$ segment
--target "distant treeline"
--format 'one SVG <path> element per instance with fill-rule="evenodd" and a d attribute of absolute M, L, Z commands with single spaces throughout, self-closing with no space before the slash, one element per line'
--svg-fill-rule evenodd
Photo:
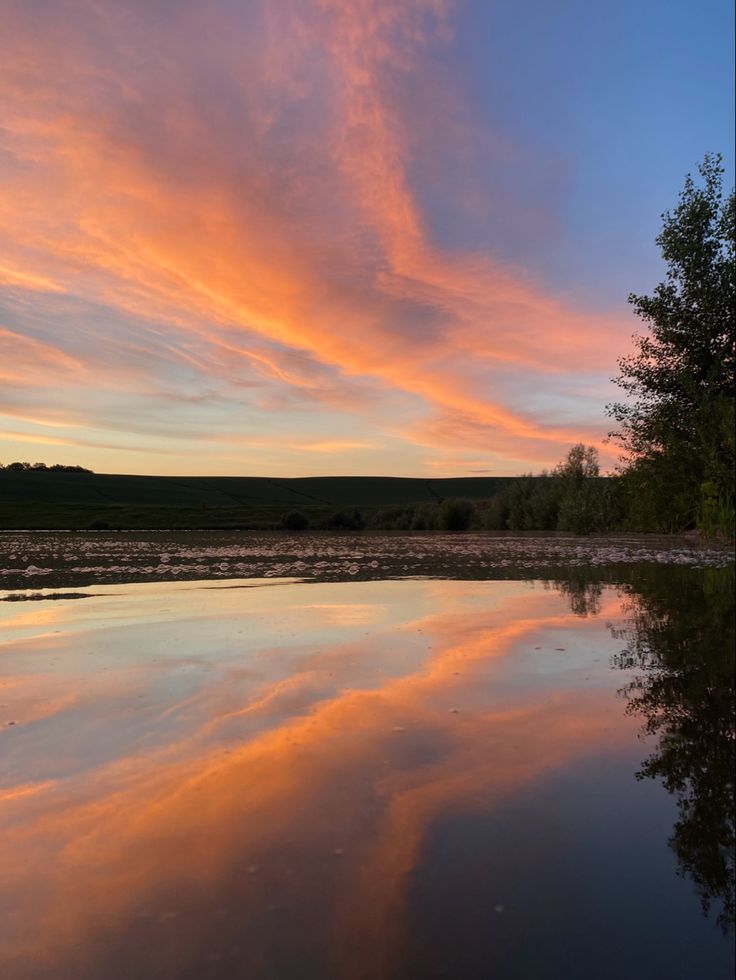
<path fill-rule="evenodd" d="M 93 471 L 80 465 L 60 464 L 53 464 L 49 465 L 43 462 L 12 462 L 8 464 L 4 464 L 0 462 L 0 470 L 21 471 L 56 471 L 84 473 L 92 473 Z"/>
<path fill-rule="evenodd" d="M 304 490 L 299 491 L 304 502 L 285 500 L 286 488 L 268 485 L 261 488 L 262 499 L 227 500 L 227 506 L 207 505 L 204 495 L 208 487 L 216 501 L 214 477 L 201 485 L 193 479 L 186 483 L 170 478 L 95 476 L 68 483 L 74 473 L 87 472 L 80 467 L 48 466 L 46 470 L 70 471 L 70 477 L 58 483 L 28 475 L 20 488 L 11 470 L 0 482 L 0 529 L 24 528 L 86 530 L 170 529 L 175 530 L 262 530 L 355 532 L 364 530 L 433 531 L 566 532 L 576 534 L 631 532 L 678 533 L 696 528 L 705 534 L 732 535 L 726 512 L 708 524 L 694 494 L 689 500 L 676 485 L 646 483 L 636 465 L 615 476 L 600 476 L 596 449 L 577 443 L 551 472 L 499 480 L 471 499 L 459 495 L 478 491 L 472 481 L 466 491 L 462 480 L 450 482 L 448 496 L 414 501 L 407 495 L 417 489 L 420 481 L 410 489 L 374 479 L 376 492 L 367 490 L 362 479 L 342 482 L 331 502 L 308 499 Z M 65 497 L 42 496 L 62 489 Z M 2 486 L 11 479 L 14 490 Z"/>
<path fill-rule="evenodd" d="M 437 503 L 427 502 L 387 508 L 345 510 L 325 515 L 311 515 L 306 511 L 293 511 L 282 517 L 281 526 L 290 530 L 322 529 L 432 531 L 488 530 L 493 531 L 563 531 L 578 534 L 601 533 L 620 531 L 653 531 L 674 532 L 688 530 L 688 525 L 664 525 L 651 520 L 651 514 L 638 506 L 637 486 L 625 475 L 600 477 L 597 449 L 577 443 L 554 470 L 537 475 L 529 474 L 509 481 L 487 500 L 448 499 Z"/>

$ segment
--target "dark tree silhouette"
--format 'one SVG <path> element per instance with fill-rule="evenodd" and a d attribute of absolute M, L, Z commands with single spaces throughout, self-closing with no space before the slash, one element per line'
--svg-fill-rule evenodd
<path fill-rule="evenodd" d="M 702 186 L 688 175 L 676 209 L 663 215 L 663 227 L 657 241 L 667 265 L 666 279 L 648 296 L 630 295 L 629 301 L 648 328 L 646 335 L 634 337 L 635 352 L 619 361 L 620 374 L 616 381 L 630 399 L 607 407 L 619 428 L 610 434 L 619 441 L 628 458 L 633 510 L 641 510 L 644 525 L 658 521 L 665 530 L 673 530 L 695 523 L 731 522 L 734 487 L 734 386 L 736 279 L 736 202 L 733 191 L 724 198 L 722 157 L 706 155 L 699 169 Z"/>

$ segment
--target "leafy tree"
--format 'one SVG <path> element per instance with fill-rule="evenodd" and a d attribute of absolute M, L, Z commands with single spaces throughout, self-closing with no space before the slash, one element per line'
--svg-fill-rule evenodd
<path fill-rule="evenodd" d="M 601 478 L 598 453 L 595 447 L 579 443 L 570 448 L 565 458 L 552 473 L 559 486 L 557 510 L 557 528 L 579 534 L 607 531 L 617 527 L 620 522 L 620 496 L 616 481 L 609 478 Z"/>
<path fill-rule="evenodd" d="M 581 482 L 588 478 L 600 476 L 598 452 L 593 446 L 586 446 L 582 443 L 576 443 L 568 452 L 566 457 L 553 471 L 554 475 L 573 482 Z"/>
<path fill-rule="evenodd" d="M 576 533 L 589 533 L 597 528 L 598 521 L 596 515 L 597 494 L 593 482 L 599 475 L 598 453 L 594 447 L 578 443 L 571 447 L 566 456 L 552 473 L 560 484 L 557 526 L 560 530 L 572 531 Z"/>
<path fill-rule="evenodd" d="M 620 375 L 615 380 L 631 399 L 607 407 L 619 428 L 610 434 L 619 440 L 630 468 L 640 472 L 628 475 L 634 484 L 633 496 L 659 494 L 654 511 L 660 514 L 660 524 L 669 531 L 698 522 L 707 496 L 711 509 L 714 495 L 729 512 L 734 497 L 734 307 L 736 299 L 736 200 L 733 192 L 724 198 L 722 157 L 706 155 L 699 169 L 702 185 L 688 175 L 676 209 L 663 215 L 663 228 L 656 241 L 667 264 L 667 275 L 650 296 L 631 295 L 628 300 L 649 329 L 649 334 L 634 336 L 635 352 L 619 361 Z"/>
<path fill-rule="evenodd" d="M 535 529 L 533 511 L 536 492 L 536 485 L 539 478 L 535 478 L 531 473 L 518 478 L 505 489 L 507 525 L 511 531 Z"/>
<path fill-rule="evenodd" d="M 582 534 L 613 529 L 620 523 L 620 506 L 619 495 L 615 480 L 599 477 L 598 451 L 593 447 L 578 443 L 570 448 L 565 457 L 551 473 L 544 472 L 537 476 L 526 475 L 509 482 L 488 503 L 485 515 L 487 529 L 534 530 L 548 531 L 561 530 Z"/>

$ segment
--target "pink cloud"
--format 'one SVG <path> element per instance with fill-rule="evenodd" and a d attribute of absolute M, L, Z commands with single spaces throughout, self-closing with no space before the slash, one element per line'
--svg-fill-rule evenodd
<path fill-rule="evenodd" d="M 285 392 L 370 420 L 386 390 L 424 407 L 425 421 L 405 420 L 403 438 L 443 450 L 461 439 L 510 459 L 554 460 L 575 440 L 601 441 L 605 419 L 570 420 L 512 404 L 490 382 L 494 371 L 523 372 L 530 391 L 578 371 L 609 375 L 631 327 L 613 316 L 575 309 L 536 286 L 531 276 L 484 254 L 449 252 L 434 244 L 409 178 L 415 116 L 425 128 L 429 106 L 392 97 L 419 73 L 432 71 L 430 53 L 451 40 L 452 5 L 432 0 L 292 3 L 240 6 L 223 1 L 203 8 L 99 3 L 10 3 L 6 25 L 13 42 L 0 70 L 4 91 L 0 226 L 0 269 L 12 270 L 14 291 L 32 293 L 41 310 L 52 292 L 66 294 L 156 326 L 157 357 L 134 366 L 160 388 L 170 366 L 185 363 L 203 381 L 236 386 L 261 378 Z M 99 370 L 100 356 L 69 351 L 80 371 Z M 118 375 L 134 349 L 115 338 L 123 357 L 106 369 Z M 473 143 L 472 127 L 459 125 L 453 133 Z M 442 110 L 448 113 L 459 94 L 447 91 Z M 267 397 L 264 425 L 280 401 Z M 422 100 L 421 86 L 412 85 L 413 99 Z"/>

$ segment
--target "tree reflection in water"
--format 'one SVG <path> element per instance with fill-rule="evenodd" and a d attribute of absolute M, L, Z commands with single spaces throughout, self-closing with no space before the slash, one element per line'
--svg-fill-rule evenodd
<path fill-rule="evenodd" d="M 600 573 L 596 576 L 594 570 L 582 568 L 570 568 L 564 578 L 560 578 L 550 582 L 545 582 L 545 586 L 555 588 L 568 600 L 572 613 L 580 617 L 595 616 L 600 613 L 600 602 L 604 585 Z"/>
<path fill-rule="evenodd" d="M 734 763 L 735 759 L 734 684 L 734 571 L 732 566 L 725 569 L 650 569 L 643 581 L 626 585 L 629 618 L 623 628 L 611 629 L 615 637 L 625 640 L 626 646 L 614 659 L 614 667 L 637 671 L 636 677 L 619 692 L 628 700 L 627 712 L 644 717 L 643 735 L 658 736 L 658 744 L 636 775 L 638 779 L 659 779 L 676 800 L 679 814 L 669 843 L 677 857 L 680 873 L 694 881 L 706 915 L 712 909 L 723 931 L 734 932 Z"/>
<path fill-rule="evenodd" d="M 628 702 L 627 713 L 644 717 L 642 736 L 658 736 L 657 746 L 636 775 L 638 779 L 658 779 L 677 800 L 678 816 L 669 842 L 678 860 L 679 873 L 695 882 L 705 915 L 715 909 L 718 923 L 727 932 L 734 932 L 736 876 L 735 872 L 734 775 L 736 740 L 734 682 L 734 566 L 698 570 L 668 566 L 622 566 L 597 569 L 572 566 L 544 585 L 558 589 L 567 599 L 574 614 L 584 617 L 599 614 L 603 583 L 617 585 L 628 598 L 623 605 L 629 617 L 622 627 L 610 627 L 614 637 L 624 640 L 627 646 L 614 658 L 613 667 L 636 672 L 636 677 L 619 691 Z"/>

